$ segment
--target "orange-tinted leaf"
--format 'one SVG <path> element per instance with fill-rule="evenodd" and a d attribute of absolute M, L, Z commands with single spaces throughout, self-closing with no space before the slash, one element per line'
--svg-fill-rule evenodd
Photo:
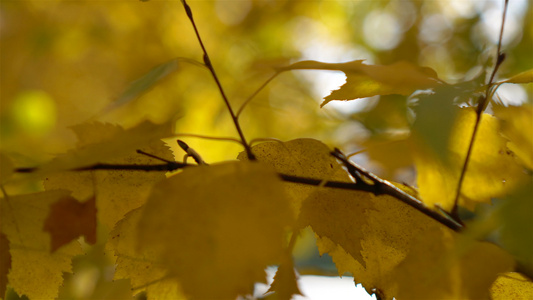
<path fill-rule="evenodd" d="M 51 204 L 70 195 L 66 190 L 57 190 L 10 197 L 0 199 L 0 217 L 2 221 L 2 231 L 9 241 L 10 252 L 12 261 L 8 279 L 9 285 L 20 295 L 25 295 L 32 299 L 53 299 L 57 297 L 59 287 L 63 281 L 63 272 L 71 272 L 71 261 L 74 256 L 82 253 L 79 243 L 74 241 L 62 247 L 55 252 L 51 252 L 51 246 L 50 235 L 42 230 L 44 222 L 49 213 Z"/>
<path fill-rule="evenodd" d="M 395 94 L 408 95 L 419 89 L 427 89 L 439 85 L 439 81 L 435 71 L 426 67 L 419 67 L 406 62 L 397 62 L 391 65 L 384 66 L 380 65 L 369 65 L 363 64 L 363 60 L 357 60 L 344 63 L 326 63 L 314 61 L 301 61 L 279 69 L 279 71 L 312 69 L 319 70 L 334 70 L 343 71 L 347 77 L 346 83 L 338 90 L 334 91 L 326 97 L 321 107 L 333 100 L 349 100 L 380 95 L 386 95 Z"/>
<path fill-rule="evenodd" d="M 83 203 L 81 203 L 72 197 L 68 196 L 59 200 L 51 205 L 49 213 L 44 224 L 44 230 L 50 232 L 51 238 L 51 250 L 55 251 L 62 246 L 81 236 L 85 236 L 85 241 L 91 244 L 96 243 L 96 213 L 95 198 L 93 197 Z"/>
<path fill-rule="evenodd" d="M 147 172 L 141 171 L 102 170 L 98 171 L 83 171 L 61 172 L 49 174 L 44 183 L 45 189 L 49 190 L 58 189 L 68 189 L 72 191 L 72 196 L 78 199 L 87 199 L 92 196 L 96 197 L 97 214 L 98 220 L 110 229 L 129 211 L 140 206 L 145 202 L 153 183 L 167 178 L 162 172 Z M 105 145 L 113 144 L 117 141 L 123 141 L 133 137 L 131 132 L 114 125 L 99 123 L 91 123 L 73 127 L 78 139 L 78 149 L 85 149 Z M 147 156 L 136 153 L 135 149 L 130 148 L 127 152 L 120 151 L 100 162 L 116 164 L 153 164 L 161 162 Z M 157 139 L 148 139 L 144 144 L 135 145 L 142 140 L 132 141 L 130 145 L 149 153 L 168 160 L 173 160 L 173 154 L 165 143 Z M 74 149 L 73 153 L 79 151 Z"/>

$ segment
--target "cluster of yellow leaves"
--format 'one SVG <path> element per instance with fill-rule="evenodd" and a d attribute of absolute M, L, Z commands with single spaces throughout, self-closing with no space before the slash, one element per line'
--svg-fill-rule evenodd
<path fill-rule="evenodd" d="M 369 293 L 375 292 L 386 298 L 412 299 L 425 297 L 432 298 L 456 298 L 473 299 L 488 298 L 489 289 L 500 273 L 514 270 L 514 261 L 510 255 L 492 244 L 474 241 L 464 242 L 460 235 L 444 227 L 440 224 L 390 196 L 375 197 L 369 193 L 317 187 L 302 200 L 298 198 L 298 226 L 311 226 L 317 237 L 317 244 L 321 253 L 327 253 L 332 256 L 340 275 L 350 271 L 354 276 L 356 283 L 362 283 Z M 274 166 L 278 172 L 304 177 L 319 178 L 314 176 L 319 166 L 338 176 L 322 175 L 331 180 L 350 181 L 346 174 L 332 171 L 342 167 L 331 159 L 329 148 L 315 140 L 301 139 L 281 144 L 277 142 L 264 143 L 253 148 L 259 161 L 268 163 Z M 290 191 L 300 188 L 309 188 L 297 184 L 286 183 L 286 189 Z M 314 160 L 305 157 L 306 153 L 314 153 Z M 273 286 L 280 284 L 277 276 Z"/>
<path fill-rule="evenodd" d="M 516 107 L 495 107 L 496 117 L 483 114 L 461 193 L 461 205 L 471 209 L 496 197 L 509 198 L 505 205 L 489 214 L 487 224 L 473 225 L 501 231 L 501 247 L 478 240 L 482 235 L 457 233 L 389 195 L 376 196 L 368 192 L 324 187 L 327 180 L 350 184 L 361 178 L 352 178 L 332 155 L 329 147 L 314 139 L 262 143 L 251 148 L 258 162 L 248 160 L 244 152 L 238 156 L 238 161 L 190 167 L 168 177 L 160 172 L 114 170 L 81 170 L 99 163 L 133 166 L 160 163 L 153 158 L 135 152 L 139 149 L 168 161 L 173 161 L 173 154 L 160 139 L 171 135 L 170 124 L 143 123 L 128 130 L 110 124 L 88 123 L 73 127 L 79 141 L 76 148 L 45 165 L 32 176 L 44 176 L 44 192 L 1 198 L 0 289 L 8 284 L 20 295 L 26 295 L 32 299 L 57 297 L 63 273 L 70 271 L 72 258 L 83 253 L 81 245 L 97 243 L 113 256 L 116 266 L 114 279 L 128 279 L 135 293 L 145 291 L 150 298 L 229 299 L 253 293 L 254 283 L 264 281 L 266 265 L 280 265 L 270 289 L 282 300 L 300 293 L 291 255 L 293 240 L 299 230 L 309 227 L 315 232 L 319 251 L 331 255 L 340 275 L 348 272 L 371 293 L 376 293 L 385 299 L 446 298 L 475 299 L 502 297 L 512 286 L 520 289 L 517 296 L 530 297 L 533 283 L 514 271 L 518 268 L 531 277 L 533 244 L 527 225 L 532 202 L 523 200 L 531 194 L 531 186 L 523 183 L 532 179 L 523 170 L 531 167 L 532 128 L 522 130 L 531 123 L 531 106 Z M 407 142 L 417 171 L 420 196 L 426 206 L 450 210 L 476 117 L 472 108 L 459 109 L 444 101 L 438 105 L 450 106 L 446 122 L 444 150 L 435 151 L 435 143 L 424 138 L 424 130 L 431 120 L 420 118 Z M 405 63 L 388 66 L 370 66 L 358 61 L 341 64 L 327 64 L 307 61 L 295 64 L 279 70 L 314 69 L 341 70 L 348 75 L 348 83 L 325 100 L 352 99 L 374 95 L 396 94 L 407 95 L 416 90 L 434 87 L 441 84 L 434 72 Z M 278 174 L 322 180 L 318 187 L 282 181 Z M 1 183 L 11 180 L 13 165 L 2 155 Z M 527 72 L 508 83 L 527 81 Z M 389 74 L 404 70 L 405 76 L 399 79 Z M 399 186 L 407 193 L 413 192 L 410 188 Z"/>

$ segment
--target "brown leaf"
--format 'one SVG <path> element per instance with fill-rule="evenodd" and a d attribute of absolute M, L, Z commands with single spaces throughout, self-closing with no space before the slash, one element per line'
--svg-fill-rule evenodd
<path fill-rule="evenodd" d="M 51 233 L 51 251 L 53 252 L 62 246 L 81 236 L 85 236 L 85 240 L 91 244 L 96 243 L 96 209 L 94 196 L 84 203 L 81 203 L 71 196 L 68 196 L 63 198 L 51 205 L 49 214 L 45 221 L 43 229 Z"/>

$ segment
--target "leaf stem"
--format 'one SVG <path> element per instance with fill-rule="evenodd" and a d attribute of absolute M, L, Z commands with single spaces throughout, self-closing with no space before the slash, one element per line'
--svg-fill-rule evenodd
<path fill-rule="evenodd" d="M 238 118 L 241 116 L 240 115 L 249 102 L 251 102 L 255 96 L 275 78 L 280 74 L 280 72 L 276 72 L 268 79 L 251 95 L 247 98 L 247 99 L 241 106 L 237 112 L 236 117 Z"/>
<path fill-rule="evenodd" d="M 209 70 L 213 77 L 215 81 L 219 91 L 230 114 L 236 129 L 247 154 L 250 160 L 255 160 L 255 156 L 253 154 L 249 145 L 246 141 L 245 137 L 238 121 L 238 116 L 234 112 L 225 93 L 223 88 L 212 64 L 207 51 L 202 40 L 193 17 L 192 11 L 190 7 L 185 0 L 181 0 L 182 4 L 191 23 L 193 27 L 199 43 L 203 52 L 203 60 L 205 65 Z"/>
<path fill-rule="evenodd" d="M 482 115 L 488 104 L 488 103 L 492 96 L 491 89 L 496 74 L 500 66 L 505 59 L 505 54 L 501 52 L 502 42 L 507 10 L 509 1 L 505 0 L 499 37 L 495 64 L 489 79 L 485 93 L 485 95 L 480 97 L 478 103 L 476 111 L 476 119 L 472 135 L 461 171 L 456 190 L 456 193 L 453 207 L 451 213 L 451 217 L 457 222 L 461 223 L 460 217 L 458 212 L 459 202 L 462 186 L 473 150 L 474 142 L 480 126 Z"/>

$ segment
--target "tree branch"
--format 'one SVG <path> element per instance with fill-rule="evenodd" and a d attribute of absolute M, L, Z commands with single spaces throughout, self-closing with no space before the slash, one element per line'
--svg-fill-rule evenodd
<path fill-rule="evenodd" d="M 241 141 L 250 160 L 255 160 L 255 156 L 253 154 L 249 145 L 246 141 L 245 137 L 238 121 L 238 116 L 234 112 L 225 93 L 223 88 L 212 64 L 207 51 L 202 40 L 193 17 L 192 11 L 190 7 L 185 0 L 181 0 L 182 3 L 188 17 L 193 27 L 198 40 L 203 52 L 203 60 L 205 65 L 209 70 L 213 77 L 215 81 L 219 91 L 230 114 L 236 129 L 240 137 Z"/>
<path fill-rule="evenodd" d="M 296 183 L 314 186 L 318 186 L 348 190 L 369 192 L 375 195 L 389 195 L 403 202 L 445 226 L 455 231 L 460 231 L 463 227 L 451 219 L 425 206 L 421 201 L 406 193 L 390 183 L 365 170 L 361 167 L 353 163 L 348 161 L 340 151 L 331 152 L 335 157 L 343 162 L 347 168 L 349 173 L 356 179 L 356 182 L 325 181 L 320 179 L 302 177 L 278 173 L 279 177 L 286 182 Z M 101 163 L 69 170 L 66 171 L 84 171 L 107 170 L 148 171 L 173 171 L 188 167 L 194 167 L 199 165 L 174 162 L 170 161 L 164 164 L 145 165 L 105 164 Z M 40 168 L 17 168 L 14 172 L 23 173 L 28 173 L 37 172 Z"/>
<path fill-rule="evenodd" d="M 503 13 L 502 17 L 502 21 L 497 49 L 495 65 L 489 79 L 485 93 L 485 95 L 480 97 L 478 101 L 478 105 L 476 111 L 476 119 L 472 135 L 458 182 L 453 207 L 451 213 L 452 218 L 458 222 L 461 222 L 458 211 L 459 202 L 462 186 L 473 150 L 473 146 L 480 126 L 482 115 L 487 106 L 491 96 L 491 90 L 493 81 L 498 70 L 505 58 L 505 54 L 501 52 L 502 42 L 507 9 L 508 7 L 508 0 L 505 0 Z"/>

